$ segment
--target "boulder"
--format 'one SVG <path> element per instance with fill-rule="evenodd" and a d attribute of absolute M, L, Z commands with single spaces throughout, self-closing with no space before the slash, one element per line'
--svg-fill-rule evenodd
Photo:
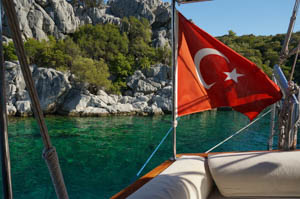
<path fill-rule="evenodd" d="M 142 72 L 143 71 L 138 70 L 134 72 L 134 74 L 127 79 L 127 86 L 131 88 L 132 89 L 134 89 L 135 88 L 138 81 L 141 80 L 145 80 L 146 78 Z"/>
<path fill-rule="evenodd" d="M 89 102 L 91 99 L 91 97 L 83 94 L 78 90 L 74 89 L 71 89 L 65 98 L 65 100 L 58 111 L 59 113 L 74 116 L 80 116 L 81 112 L 83 112 L 86 108 L 87 107 Z"/>
<path fill-rule="evenodd" d="M 144 112 L 147 114 L 152 115 L 163 115 L 164 113 L 162 109 L 158 107 L 154 104 L 151 104 L 153 105 L 144 108 Z"/>
<path fill-rule="evenodd" d="M 57 110 L 58 106 L 62 103 L 66 94 L 71 87 L 71 86 L 66 75 L 61 72 L 55 70 L 50 68 L 38 68 L 33 72 L 33 77 L 35 82 L 35 86 L 38 94 L 42 110 L 46 113 L 53 113 Z"/>
<path fill-rule="evenodd" d="M 17 89 L 15 85 L 13 84 L 10 84 L 6 85 L 6 98 L 7 102 L 11 102 L 9 103 L 14 104 L 16 99 L 15 100 L 16 96 L 16 93 Z"/>
<path fill-rule="evenodd" d="M 142 0 L 113 0 L 115 1 L 110 1 L 109 5 L 111 6 L 110 10 L 114 16 L 121 18 L 125 17 L 134 16 L 138 18 L 142 17 L 147 19 L 150 23 L 151 25 L 155 20 L 155 16 L 153 12 L 161 3 L 161 1 L 159 0 L 146 0 L 148 1 Z"/>
<path fill-rule="evenodd" d="M 29 94 L 27 90 L 19 90 L 16 95 L 16 100 L 19 101 L 26 101 L 30 100 L 30 98 Z"/>
<path fill-rule="evenodd" d="M 135 87 L 133 88 L 135 92 L 140 92 L 146 94 L 152 93 L 158 90 L 157 87 L 155 87 L 150 83 L 143 80 L 138 80 L 136 83 Z"/>
<path fill-rule="evenodd" d="M 122 104 L 130 103 L 130 105 L 133 101 L 137 100 L 136 99 L 130 96 L 125 96 L 121 97 L 122 98 L 118 101 Z"/>
<path fill-rule="evenodd" d="M 138 102 L 134 102 L 132 105 L 136 112 L 144 112 L 144 110 L 148 107 L 148 103 L 144 101 L 136 101 Z"/>
<path fill-rule="evenodd" d="M 17 112 L 17 111 L 16 107 L 12 104 L 8 103 L 10 104 L 7 104 L 6 109 L 7 107 L 7 115 L 10 116 L 15 116 Z"/>
<path fill-rule="evenodd" d="M 88 104 L 88 106 L 102 108 L 106 108 L 107 106 L 107 104 L 102 101 L 100 97 L 101 96 L 94 95 L 90 95 L 91 98 Z"/>
<path fill-rule="evenodd" d="M 20 62 L 15 62 L 5 61 L 4 66 L 6 70 L 5 78 L 7 83 L 9 84 L 13 84 L 16 86 L 17 90 L 17 91 L 22 90 L 24 90 L 26 86 L 25 83 L 21 70 L 19 63 Z"/>
<path fill-rule="evenodd" d="M 162 81 L 166 81 L 171 79 L 171 68 L 169 66 L 161 64 L 156 64 L 149 69 L 144 71 L 145 74 L 147 78 L 153 79 L 153 81 L 160 83 Z"/>
<path fill-rule="evenodd" d="M 117 103 L 118 99 L 118 97 L 113 96 L 109 96 L 105 91 L 101 90 L 99 91 L 97 92 L 99 93 L 97 93 L 100 100 L 106 104 L 109 105 L 113 105 Z"/>
<path fill-rule="evenodd" d="M 134 110 L 133 106 L 130 104 L 121 104 L 119 103 L 112 106 L 114 110 L 113 114 L 114 113 L 126 114 L 133 112 Z"/>
<path fill-rule="evenodd" d="M 158 95 L 154 95 L 156 96 L 153 96 L 151 100 L 156 107 L 157 105 L 157 107 L 162 109 L 163 111 L 168 113 L 172 111 L 172 102 L 171 98 L 166 98 Z"/>
<path fill-rule="evenodd" d="M 31 106 L 31 102 L 29 101 L 17 101 L 15 104 L 17 112 L 17 115 L 22 116 L 31 116 L 32 114 Z"/>
<path fill-rule="evenodd" d="M 142 95 L 137 97 L 130 103 L 143 102 L 147 102 L 151 99 L 147 96 Z"/>
<path fill-rule="evenodd" d="M 153 46 L 157 48 L 165 48 L 163 47 L 171 48 L 170 43 L 168 36 L 169 38 L 168 33 L 169 35 L 168 30 L 167 30 L 163 28 L 159 30 L 155 32 L 154 31 L 153 38 L 154 38 L 152 44 L 153 42 Z"/>
<path fill-rule="evenodd" d="M 88 107 L 85 108 L 81 114 L 81 116 L 107 116 L 109 113 L 106 109 L 102 108 L 88 106 Z"/>
<path fill-rule="evenodd" d="M 169 86 L 164 87 L 163 89 L 159 90 L 157 94 L 165 98 L 171 98 L 172 94 L 172 88 L 173 90 L 172 86 L 169 85 Z"/>

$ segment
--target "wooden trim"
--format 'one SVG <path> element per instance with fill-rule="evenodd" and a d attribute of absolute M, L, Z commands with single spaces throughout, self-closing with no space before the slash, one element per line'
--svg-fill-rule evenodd
<path fill-rule="evenodd" d="M 122 190 L 118 193 L 111 197 L 111 199 L 123 199 L 127 197 L 136 191 L 145 184 L 158 175 L 171 165 L 174 161 L 167 160 L 157 167 L 152 170 L 129 186 Z M 180 157 L 184 155 L 199 156 L 206 158 L 209 155 L 223 154 L 230 153 L 244 153 L 242 152 L 212 152 L 208 153 L 192 153 L 176 154 L 178 155 L 175 157 Z M 275 150 L 269 151 L 265 150 L 267 151 L 244 151 L 247 152 L 278 152 L 281 150 Z M 300 151 L 299 149 L 297 149 L 293 151 Z"/>
<path fill-rule="evenodd" d="M 172 164 L 174 161 L 167 160 L 160 165 L 149 172 L 129 186 L 122 190 L 118 193 L 111 197 L 111 199 L 123 199 L 127 197 L 133 193 L 145 184 L 158 175 Z"/>

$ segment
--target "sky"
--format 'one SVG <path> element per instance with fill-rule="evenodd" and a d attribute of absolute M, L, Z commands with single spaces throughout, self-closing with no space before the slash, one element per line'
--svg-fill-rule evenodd
<path fill-rule="evenodd" d="M 258 35 L 272 35 L 286 33 L 287 31 L 290 20 L 295 2 L 295 0 L 215 0 L 206 2 L 183 4 L 179 6 L 177 4 L 177 9 L 187 18 L 191 20 L 202 29 L 214 36 L 220 36 L 228 34 L 228 30 L 232 30 L 239 35 L 251 34 Z M 299 10 L 294 30 L 293 32 L 300 31 L 300 12 Z M 165 2 L 171 2 L 171 0 L 162 0 Z"/>

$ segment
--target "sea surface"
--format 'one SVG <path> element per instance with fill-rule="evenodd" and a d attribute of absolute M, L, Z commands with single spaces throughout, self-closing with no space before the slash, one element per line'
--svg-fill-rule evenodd
<path fill-rule="evenodd" d="M 171 126 L 171 115 L 166 116 L 145 117 L 135 116 L 121 116 L 90 118 L 83 118 L 52 116 L 45 117 L 53 145 L 57 150 L 66 185 L 71 199 L 95 199 L 108 198 L 121 190 L 134 180 L 136 174 Z M 43 145 L 37 124 L 34 118 L 9 118 L 9 139 L 11 159 L 13 192 L 15 199 L 51 199 L 56 198 L 47 167 L 42 157 Z M 209 111 L 201 113 L 182 117 L 179 122 L 177 130 L 177 149 L 178 153 L 204 152 L 245 125 L 249 123 L 248 119 L 240 113 L 229 111 Z M 244 132 L 215 150 L 213 151 L 234 151 L 257 150 L 266 150 L 269 134 L 270 114 Z M 142 175 L 172 156 L 172 136 L 170 135 L 149 163 Z M 0 190 L 2 194 L 2 185 Z"/>

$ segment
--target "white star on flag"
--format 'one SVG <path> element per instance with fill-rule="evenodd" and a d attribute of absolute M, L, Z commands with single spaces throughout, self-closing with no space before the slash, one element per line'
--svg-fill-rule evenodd
<path fill-rule="evenodd" d="M 224 72 L 227 76 L 227 78 L 223 81 L 231 80 L 236 81 L 234 82 L 238 83 L 238 79 L 236 78 L 243 76 L 244 76 L 244 74 L 240 74 L 236 72 L 236 68 L 231 71 L 233 72 Z"/>

